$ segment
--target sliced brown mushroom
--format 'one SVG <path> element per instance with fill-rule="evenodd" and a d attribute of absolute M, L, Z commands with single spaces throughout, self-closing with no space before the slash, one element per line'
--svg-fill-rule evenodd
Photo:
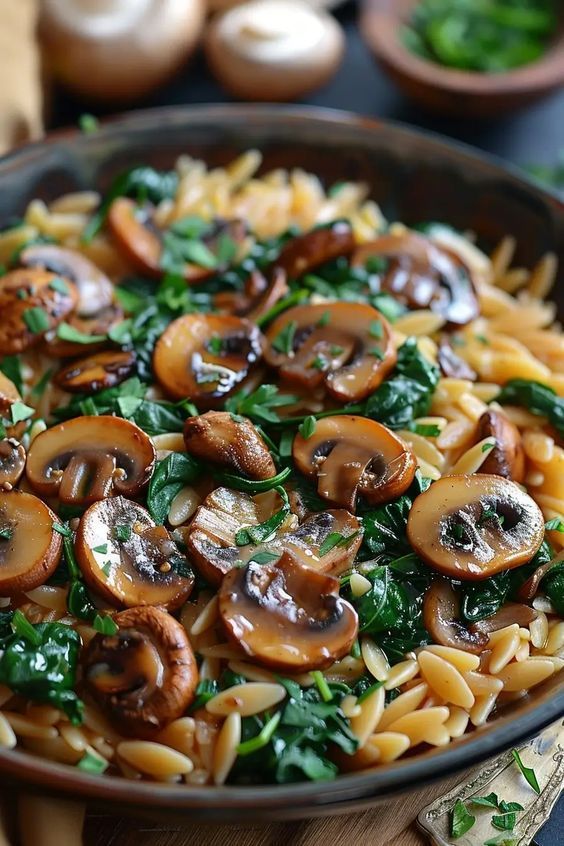
<path fill-rule="evenodd" d="M 226 575 L 219 590 L 219 614 L 228 636 L 256 661 L 281 671 L 298 672 L 326 668 L 349 652 L 358 632 L 358 618 L 353 606 L 339 596 L 339 579 L 303 566 L 290 553 L 286 552 L 277 562 L 262 565 L 252 561 L 246 567 L 234 569 Z"/>
<path fill-rule="evenodd" d="M 513 602 L 508 602 L 501 607 L 496 613 L 484 619 L 474 623 L 469 627 L 471 632 L 488 633 L 499 630 L 516 623 L 521 627 L 528 627 L 531 622 L 538 616 L 538 612 L 527 605 Z"/>
<path fill-rule="evenodd" d="M 247 320 L 232 316 L 221 316 L 209 314 L 188 314 L 172 322 L 157 342 L 154 353 L 153 366 L 157 379 L 169 395 L 177 399 L 189 398 L 202 407 L 214 407 L 245 380 L 251 370 L 261 360 L 263 338 L 257 327 Z"/>
<path fill-rule="evenodd" d="M 0 277 L 0 312 L 2 319 L 0 326 L 0 355 L 19 353 L 39 343 L 47 332 L 57 326 L 74 308 L 78 299 L 77 289 L 71 281 L 62 279 L 52 272 L 36 269 L 17 269 Z"/>
<path fill-rule="evenodd" d="M 129 607 L 148 605 L 176 609 L 184 603 L 192 591 L 194 579 L 185 556 L 181 554 L 164 526 L 157 526 L 144 507 L 123 497 L 119 496 L 93 503 L 81 518 L 75 541 L 75 550 L 80 567 L 89 586 L 113 605 Z"/>
<path fill-rule="evenodd" d="M 272 322 L 266 335 L 268 343 L 264 357 L 270 365 L 277 368 L 282 378 L 312 390 L 324 384 L 331 395 L 342 402 L 362 400 L 375 390 L 395 365 L 397 358 L 392 338 L 392 331 L 386 319 L 375 309 L 368 305 L 348 302 L 339 302 L 320 305 L 303 305 L 288 309 Z"/>
<path fill-rule="evenodd" d="M 444 246 L 439 246 L 418 233 L 408 230 L 398 234 L 388 233 L 358 248 L 350 261 L 353 266 L 364 266 L 370 258 L 379 257 L 387 260 L 387 267 L 383 274 L 382 288 L 411 309 L 429 309 L 441 315 L 451 324 L 464 325 L 479 315 L 479 307 L 471 272 L 458 254 Z"/>
<path fill-rule="evenodd" d="M 195 659 L 185 631 L 179 622 L 163 610 L 152 607 L 137 607 L 120 612 L 113 617 L 120 630 L 114 635 L 97 635 L 90 641 L 83 654 L 83 676 L 87 691 L 122 733 L 129 736 L 150 737 L 174 720 L 183 715 L 193 699 L 198 681 L 198 672 Z"/>
<path fill-rule="evenodd" d="M 496 444 L 489 452 L 485 461 L 480 468 L 479 473 L 498 475 L 512 480 L 518 483 L 523 483 L 525 476 L 525 454 L 520 433 L 517 427 L 503 413 L 491 409 L 483 413 L 478 422 L 477 441 L 489 437 L 495 438 Z"/>
<path fill-rule="evenodd" d="M 88 337 L 97 336 L 105 337 L 98 343 L 89 343 L 86 349 L 84 344 L 73 341 L 69 341 L 59 338 L 56 331 L 47 332 L 44 341 L 44 347 L 46 354 L 52 357 L 66 358 L 83 356 L 87 352 L 91 354 L 104 348 L 108 344 L 105 338 L 109 331 L 124 320 L 124 311 L 118 304 L 112 304 L 101 311 L 93 317 L 81 317 L 74 313 L 70 315 L 66 321 L 70 327 L 79 333 Z"/>
<path fill-rule="evenodd" d="M 435 482 L 414 500 L 408 519 L 407 538 L 417 554 L 432 567 L 453 579 L 480 580 L 527 562 L 535 555 L 544 537 L 544 520 L 541 511 L 532 498 L 513 482 L 498 476 L 477 474 L 446 476 Z"/>
<path fill-rule="evenodd" d="M 111 305 L 113 300 L 113 286 L 109 278 L 91 261 L 81 253 L 71 249 L 49 244 L 38 244 L 25 248 L 20 255 L 20 263 L 27 267 L 42 268 L 71 280 L 76 284 L 78 293 L 77 314 L 81 317 L 92 317 Z"/>
<path fill-rule="evenodd" d="M 200 416 L 188 418 L 184 426 L 184 440 L 187 452 L 198 458 L 221 466 L 251 479 L 264 480 L 276 475 L 276 467 L 266 444 L 254 425 L 248 419 L 235 416 L 227 412 L 210 411 Z"/>
<path fill-rule="evenodd" d="M 561 563 L 564 559 L 564 551 L 560 551 L 555 557 L 536 568 L 530 577 L 523 583 L 519 589 L 518 594 L 519 599 L 523 602 L 529 602 L 533 600 L 539 589 L 542 581 L 552 568 Z"/>
<path fill-rule="evenodd" d="M 0 371 L 0 417 L 6 429 L 8 436 L 17 438 L 21 437 L 26 427 L 25 421 L 21 421 L 13 426 L 9 425 L 9 421 L 11 421 L 12 417 L 11 409 L 14 403 L 21 401 L 22 398 L 15 384 Z"/>
<path fill-rule="evenodd" d="M 113 201 L 108 214 L 108 226 L 119 248 L 133 265 L 142 272 L 150 276 L 158 278 L 163 275 L 162 259 L 163 247 L 163 232 L 157 228 L 152 219 L 153 208 L 149 205 L 140 208 L 133 200 L 124 197 L 119 197 Z M 221 239 L 228 239 L 237 246 L 242 243 L 247 233 L 244 222 L 236 220 L 230 221 L 216 220 L 202 239 L 213 255 L 221 244 Z M 217 266 L 211 268 L 189 262 L 185 262 L 183 274 L 187 282 L 195 283 L 208 278 L 216 273 L 226 269 L 227 263 L 218 260 Z"/>
<path fill-rule="evenodd" d="M 58 517 L 35 495 L 14 490 L 10 491 L 0 490 L 0 595 L 9 595 L 30 590 L 43 584 L 53 574 L 60 560 L 62 548 L 62 536 L 52 528 Z"/>
<path fill-rule="evenodd" d="M 461 623 L 460 618 L 459 598 L 451 584 L 443 579 L 436 579 L 426 591 L 423 602 L 423 619 L 425 627 L 435 643 L 445 646 L 463 650 L 475 654 L 481 654 L 488 644 L 488 635 L 479 631 L 472 631 Z"/>
<path fill-rule="evenodd" d="M 443 335 L 439 344 L 437 360 L 443 375 L 448 377 L 473 381 L 477 380 L 477 374 L 469 364 L 455 352 L 448 335 Z"/>
<path fill-rule="evenodd" d="M 306 274 L 322 264 L 342 256 L 350 255 L 355 248 L 356 244 L 351 225 L 346 221 L 342 220 L 334 222 L 327 226 L 321 226 L 303 235 L 291 239 L 285 244 L 275 263 L 284 270 L 290 280 Z"/>
<path fill-rule="evenodd" d="M 22 444 L 13 438 L 5 438 L 0 441 L 0 488 L 7 490 L 11 490 L 17 483 L 21 477 L 25 468 L 26 460 L 26 451 Z"/>
<path fill-rule="evenodd" d="M 54 377 L 54 382 L 62 389 L 68 392 L 89 394 L 118 385 L 131 375 L 135 367 L 136 357 L 134 352 L 130 351 L 113 350 L 100 352 L 80 359 L 76 359 L 59 371 Z"/>
<path fill-rule="evenodd" d="M 272 308 L 277 302 L 289 292 L 286 274 L 282 268 L 275 266 L 265 275 L 257 269 L 252 270 L 245 282 L 243 290 L 231 291 L 226 290 L 218 292 L 213 299 L 214 308 L 223 313 L 233 314 L 256 321 Z"/>
<path fill-rule="evenodd" d="M 256 526 L 269 519 L 280 506 L 280 498 L 273 504 L 272 499 L 264 495 L 252 497 L 241 492 L 218 488 L 208 495 L 197 511 L 185 535 L 187 548 L 194 565 L 205 579 L 212 584 L 218 585 L 226 573 L 262 552 L 278 555 L 286 548 L 303 564 L 322 572 L 338 575 L 350 567 L 362 541 L 362 528 L 359 520 L 345 510 L 333 510 L 312 514 L 298 526 L 295 515 L 289 515 L 285 522 L 263 543 L 238 546 L 235 538 L 241 529 Z M 325 550 L 323 545 L 331 535 L 339 541 Z"/>
<path fill-rule="evenodd" d="M 58 497 L 64 504 L 87 505 L 110 496 L 120 495 L 132 497 L 138 494 L 149 482 L 155 458 L 155 449 L 149 436 L 135 424 L 120 418 L 102 415 L 78 417 L 56 425 L 38 435 L 29 448 L 26 471 L 28 481 L 36 492 L 46 497 Z"/>
<path fill-rule="evenodd" d="M 357 494 L 373 505 L 394 500 L 407 490 L 413 481 L 417 465 L 415 456 L 411 448 L 394 433 L 381 424 L 366 418 L 348 415 L 338 415 L 318 420 L 313 433 L 308 439 L 298 433 L 294 438 L 292 452 L 295 465 L 304 475 L 317 480 L 317 490 L 321 497 L 350 510 L 355 510 Z"/>

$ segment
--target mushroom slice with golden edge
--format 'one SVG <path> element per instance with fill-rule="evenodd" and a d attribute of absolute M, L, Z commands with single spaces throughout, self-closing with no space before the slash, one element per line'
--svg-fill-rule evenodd
<path fill-rule="evenodd" d="M 496 444 L 489 452 L 485 461 L 478 472 L 482 474 L 493 474 L 510 479 L 518 483 L 523 483 L 525 476 L 525 453 L 519 429 L 503 413 L 490 409 L 483 413 L 478 422 L 477 437 L 478 441 L 488 437 L 495 437 Z"/>
<path fill-rule="evenodd" d="M 411 309 L 429 309 L 441 315 L 452 325 L 465 325 L 479 315 L 479 307 L 471 272 L 459 255 L 446 247 L 435 244 L 420 234 L 407 230 L 398 234 L 389 233 L 359 247 L 351 259 L 351 264 L 364 266 L 369 258 L 380 257 L 387 260 L 387 267 L 382 276 L 382 289 L 391 294 Z"/>
<path fill-rule="evenodd" d="M 115 387 L 125 380 L 134 371 L 136 359 L 135 353 L 131 351 L 111 350 L 96 353 L 80 359 L 76 359 L 59 371 L 54 377 L 54 381 L 61 389 L 72 393 L 91 394 L 107 388 Z"/>
<path fill-rule="evenodd" d="M 217 405 L 241 383 L 262 357 L 262 334 L 250 321 L 237 317 L 206 314 L 189 314 L 172 321 L 158 341 L 154 350 L 153 365 L 157 379 L 169 395 L 177 399 L 188 398 L 205 407 Z"/>
<path fill-rule="evenodd" d="M 166 233 L 158 229 L 152 219 L 153 208 L 149 205 L 140 208 L 132 199 L 120 197 L 113 201 L 108 214 L 108 226 L 119 248 L 133 265 L 142 272 L 157 278 L 161 277 L 165 271 L 163 264 L 163 246 Z M 189 261 L 184 262 L 182 274 L 187 282 L 196 283 L 226 269 L 228 262 L 222 261 L 219 255 L 222 244 L 229 243 L 229 252 L 235 252 L 247 235 L 246 225 L 240 220 L 216 220 L 207 226 L 201 238 L 202 246 L 208 260 L 205 265 Z M 177 227 L 183 225 L 181 220 L 172 225 Z"/>
<path fill-rule="evenodd" d="M 488 636 L 484 633 L 466 628 L 460 620 L 459 598 L 451 584 L 441 578 L 434 580 L 424 595 L 423 606 L 423 619 L 425 627 L 435 642 L 441 645 L 458 649 L 476 654 L 481 654 L 488 644 Z"/>
<path fill-rule="evenodd" d="M 205 579 L 216 586 L 230 570 L 261 552 L 266 552 L 276 556 L 287 550 L 303 564 L 324 573 L 339 575 L 351 566 L 362 540 L 362 528 L 359 520 L 344 510 L 333 510 L 312 514 L 298 526 L 296 515 L 290 515 L 262 542 L 255 542 L 238 545 L 241 530 L 263 525 L 279 508 L 280 499 L 273 503 L 270 493 L 253 497 L 241 492 L 218 488 L 208 495 L 197 511 L 185 534 L 187 548 L 194 565 Z"/>
<path fill-rule="evenodd" d="M 339 580 L 335 577 L 317 572 L 298 563 L 289 552 L 285 552 L 277 562 L 262 565 L 252 561 L 245 568 L 235 568 L 225 577 L 219 591 L 219 613 L 228 636 L 242 647 L 247 654 L 258 662 L 281 671 L 298 672 L 326 668 L 349 652 L 358 632 L 358 617 L 353 607 L 339 596 Z"/>
<path fill-rule="evenodd" d="M 181 554 L 164 526 L 157 526 L 145 508 L 130 500 L 120 496 L 93 503 L 81 518 L 75 541 L 76 556 L 86 581 L 93 590 L 114 605 L 129 607 L 148 605 L 158 605 L 171 609 L 179 608 L 192 592 L 194 579 L 185 556 Z"/>
<path fill-rule="evenodd" d="M 0 490 L 0 595 L 8 595 L 28 591 L 43 584 L 53 574 L 60 560 L 62 548 L 62 536 L 52 528 L 58 517 L 42 501 L 32 494 L 16 491 Z"/>
<path fill-rule="evenodd" d="M 98 342 L 88 343 L 87 352 L 91 354 L 104 348 L 107 343 L 106 337 L 109 331 L 124 320 L 124 311 L 119 305 L 114 303 L 91 317 L 81 317 L 75 313 L 71 314 L 66 322 L 71 329 L 82 335 L 88 336 L 92 340 L 95 335 L 102 339 Z M 44 349 L 47 355 L 60 358 L 81 357 L 85 352 L 85 345 L 76 341 L 65 340 L 59 336 L 56 331 L 51 331 L 45 335 Z"/>
<path fill-rule="evenodd" d="M 276 261 L 276 265 L 282 268 L 291 280 L 307 273 L 324 263 L 352 253 L 355 248 L 356 244 L 351 225 L 346 221 L 342 220 L 334 222 L 327 226 L 320 226 L 305 234 L 291 239 L 283 247 Z"/>
<path fill-rule="evenodd" d="M 0 371 L 0 418 L 3 422 L 8 436 L 17 438 L 21 437 L 26 427 L 26 421 L 21 421 L 11 427 L 8 422 L 12 419 L 12 407 L 14 403 L 21 402 L 22 398 L 15 384 Z"/>
<path fill-rule="evenodd" d="M 29 448 L 26 472 L 28 481 L 36 492 L 46 497 L 58 497 L 63 504 L 87 505 L 110 496 L 122 495 L 128 497 L 136 496 L 149 482 L 155 458 L 155 450 L 151 439 L 136 425 L 126 420 L 110 416 L 83 416 L 63 422 L 39 434 Z"/>
<path fill-rule="evenodd" d="M 354 510 L 358 494 L 372 505 L 394 500 L 407 490 L 413 481 L 417 465 L 413 451 L 398 436 L 381 424 L 366 418 L 347 415 L 338 415 L 319 419 L 311 436 L 305 439 L 300 433 L 294 437 L 292 452 L 295 465 L 304 475 L 317 480 L 317 489 L 320 496 L 347 509 Z"/>
<path fill-rule="evenodd" d="M 544 518 L 537 504 L 512 481 L 493 475 L 478 474 L 446 476 L 435 482 L 414 500 L 407 522 L 407 537 L 415 552 L 430 566 L 451 578 L 466 580 L 479 580 L 487 578 L 503 570 L 511 569 L 531 560 L 541 545 L 544 535 Z"/>
<path fill-rule="evenodd" d="M 13 438 L 5 438 L 0 441 L 0 487 L 6 490 L 10 490 L 17 484 L 23 473 L 26 462 L 26 453 L 23 445 Z"/>
<path fill-rule="evenodd" d="M 252 479 L 262 480 L 276 476 L 276 467 L 266 444 L 254 425 L 248 419 L 237 417 L 227 412 L 209 411 L 201 416 L 188 418 L 184 426 L 184 440 L 187 452 L 197 458 L 216 464 Z"/>
<path fill-rule="evenodd" d="M 339 302 L 320 305 L 301 305 L 287 310 L 272 322 L 266 335 L 268 345 L 265 351 L 265 359 L 272 366 L 278 368 L 281 378 L 312 390 L 323 384 L 332 396 L 343 402 L 362 400 L 372 393 L 394 367 L 397 357 L 392 338 L 392 331 L 386 319 L 372 306 L 357 303 Z"/>
<path fill-rule="evenodd" d="M 76 284 L 78 295 L 77 312 L 80 317 L 92 317 L 113 303 L 113 286 L 109 278 L 91 261 L 85 256 L 77 251 L 56 245 L 46 244 L 40 244 L 28 247 L 21 252 L 19 260 L 21 264 L 27 267 L 39 267 L 71 280 Z"/>
<path fill-rule="evenodd" d="M 83 654 L 83 675 L 86 689 L 120 732 L 127 736 L 150 737 L 183 714 L 193 700 L 198 680 L 196 661 L 184 629 L 176 619 L 161 609 L 146 606 L 128 609 L 112 617 L 119 628 L 115 635 L 97 635 L 90 641 Z"/>
<path fill-rule="evenodd" d="M 77 290 L 73 283 L 67 280 L 63 280 L 54 273 L 38 269 L 17 269 L 0 277 L 0 312 L 2 319 L 0 326 L 0 355 L 19 353 L 39 343 L 46 333 L 57 326 L 74 308 L 78 299 Z"/>

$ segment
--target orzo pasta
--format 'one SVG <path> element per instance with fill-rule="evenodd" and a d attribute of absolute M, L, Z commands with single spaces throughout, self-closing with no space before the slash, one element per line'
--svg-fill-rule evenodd
<path fill-rule="evenodd" d="M 496 709 L 547 680 L 564 666 L 564 340 L 547 296 L 558 272 L 553 254 L 529 270 L 512 266 L 516 244 L 510 232 L 489 258 L 468 236 L 430 221 L 413 230 L 385 220 L 363 185 L 341 184 L 325 189 L 316 177 L 298 170 L 259 174 L 261 155 L 253 150 L 221 170 L 184 157 L 170 173 L 139 167 L 120 177 L 105 198 L 91 191 L 30 203 L 20 223 L 0 232 L 0 412 L 0 746 L 21 748 L 92 773 L 202 785 L 331 779 L 341 772 L 385 764 L 429 746 L 443 746 L 482 726 Z"/>

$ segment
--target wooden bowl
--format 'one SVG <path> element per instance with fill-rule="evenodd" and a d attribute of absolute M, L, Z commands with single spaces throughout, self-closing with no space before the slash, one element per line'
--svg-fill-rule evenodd
<path fill-rule="evenodd" d="M 556 90 L 564 85 L 564 5 L 560 6 L 561 25 L 551 45 L 540 60 L 511 71 L 492 74 L 448 68 L 424 59 L 414 54 L 402 43 L 400 29 L 409 21 L 411 11 L 419 0 L 366 0 L 360 18 L 360 30 L 376 60 L 406 95 L 429 110 L 460 117 L 490 117 L 519 108 Z"/>

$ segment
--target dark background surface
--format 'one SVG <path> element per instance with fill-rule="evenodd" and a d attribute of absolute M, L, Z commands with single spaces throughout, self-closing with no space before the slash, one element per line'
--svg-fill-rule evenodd
<path fill-rule="evenodd" d="M 564 146 L 564 90 L 517 113 L 484 122 L 453 120 L 425 113 L 405 99 L 375 65 L 356 28 L 354 4 L 348 3 L 337 15 L 347 31 L 347 48 L 343 63 L 338 73 L 330 83 L 303 101 L 315 105 L 349 110 L 370 116 L 387 118 L 414 125 L 458 139 L 521 165 L 539 164 L 554 164 Z M 156 106 L 211 102 L 225 102 L 229 99 L 207 70 L 203 58 L 197 57 L 165 87 L 137 104 L 138 109 Z M 51 126 L 62 126 L 75 123 L 85 107 L 60 91 L 54 96 Z M 537 836 L 536 841 L 540 846 L 564 846 L 564 797 L 554 812 L 550 821 Z M 95 114 L 102 115 L 102 110 L 88 109 Z"/>

